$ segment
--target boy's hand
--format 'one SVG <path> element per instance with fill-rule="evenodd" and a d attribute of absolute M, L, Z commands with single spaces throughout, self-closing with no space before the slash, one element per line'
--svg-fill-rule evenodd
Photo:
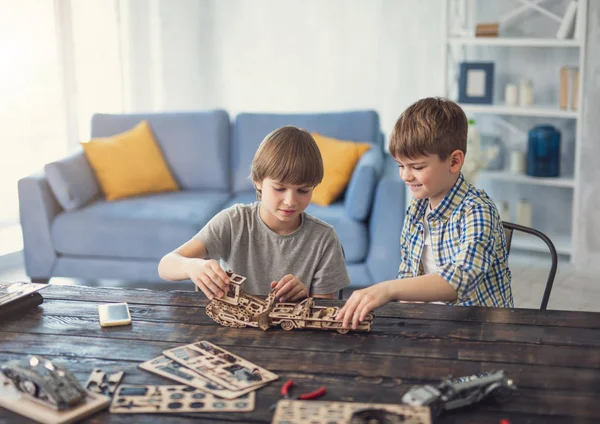
<path fill-rule="evenodd" d="M 275 297 L 281 302 L 288 301 L 295 301 L 303 299 L 308 296 L 308 290 L 300 280 L 293 275 L 289 274 L 283 277 L 279 282 L 275 281 L 271 282 L 271 288 L 276 289 L 276 293 Z"/>
<path fill-rule="evenodd" d="M 356 291 L 352 294 L 343 307 L 339 311 L 336 317 L 337 320 L 343 320 L 343 327 L 348 329 L 351 323 L 353 329 L 357 328 L 359 321 L 363 321 L 369 312 L 387 303 L 391 300 L 388 294 L 387 287 L 384 282 L 370 287 Z"/>
<path fill-rule="evenodd" d="M 195 285 L 211 300 L 216 296 L 216 297 L 220 298 L 227 292 L 230 281 L 228 276 L 216 260 L 207 260 L 194 258 L 189 260 L 185 272 Z"/>

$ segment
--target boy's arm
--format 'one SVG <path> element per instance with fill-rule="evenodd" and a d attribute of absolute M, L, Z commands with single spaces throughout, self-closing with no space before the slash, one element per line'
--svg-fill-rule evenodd
<path fill-rule="evenodd" d="M 201 259 L 207 255 L 207 250 L 203 242 L 196 239 L 192 239 L 174 251 L 169 253 L 162 258 L 159 264 L 158 271 L 161 278 L 170 281 L 178 281 L 189 279 L 211 300 L 214 296 L 220 297 L 227 291 L 227 287 L 229 283 L 229 278 L 216 260 L 208 259 Z"/>
<path fill-rule="evenodd" d="M 196 236 L 175 250 L 164 256 L 159 263 L 158 272 L 161 278 L 171 281 L 190 279 L 211 299 L 213 295 L 220 296 L 226 291 L 229 280 L 217 260 L 229 256 L 232 229 L 230 213 L 234 208 L 229 208 L 218 213 L 204 226 Z M 208 255 L 212 259 L 205 259 Z"/>
<path fill-rule="evenodd" d="M 165 255 L 161 260 L 158 267 L 158 272 L 160 277 L 169 281 L 181 281 L 189 278 L 189 273 L 187 272 L 187 268 L 190 262 L 197 261 L 204 261 L 204 259 L 207 255 L 207 251 L 204 243 L 196 239 L 192 239 L 187 242 L 175 250 Z"/>
<path fill-rule="evenodd" d="M 499 218 L 489 205 L 477 205 L 468 211 L 463 217 L 460 224 L 460 239 L 458 250 L 453 256 L 453 261 L 442 265 L 435 272 L 451 285 L 457 293 L 457 299 L 465 298 L 466 294 L 479 284 L 482 278 L 489 269 L 492 259 L 495 255 L 494 250 L 497 236 L 494 223 L 496 219 L 499 223 Z"/>
<path fill-rule="evenodd" d="M 337 315 L 337 319 L 343 321 L 343 326 L 347 327 L 352 323 L 352 328 L 356 329 L 359 322 L 363 320 L 369 312 L 394 300 L 415 301 L 456 301 L 457 293 L 451 285 L 440 276 L 436 274 L 428 274 L 421 276 L 396 280 L 389 280 L 361 290 L 355 291 Z"/>

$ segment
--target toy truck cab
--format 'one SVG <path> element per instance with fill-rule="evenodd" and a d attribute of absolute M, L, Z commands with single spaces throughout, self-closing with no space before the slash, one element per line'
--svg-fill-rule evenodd
<path fill-rule="evenodd" d="M 239 305 L 240 293 L 244 293 L 245 287 L 246 277 L 236 274 L 230 271 L 226 271 L 231 283 L 227 292 L 223 297 L 219 299 L 221 301 L 231 305 Z"/>

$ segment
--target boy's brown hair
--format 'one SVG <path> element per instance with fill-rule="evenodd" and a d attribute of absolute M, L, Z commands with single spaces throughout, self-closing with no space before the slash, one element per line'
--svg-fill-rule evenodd
<path fill-rule="evenodd" d="M 444 98 L 431 97 L 419 100 L 407 108 L 401 115 L 396 122 L 391 136 L 389 149 L 392 156 L 398 158 L 416 159 L 417 157 L 437 154 L 442 161 L 447 159 L 454 150 L 462 150 L 466 155 L 467 143 L 467 133 L 468 123 L 465 113 L 459 105 L 452 101 Z"/>
<path fill-rule="evenodd" d="M 251 167 L 251 178 L 254 183 L 261 182 L 267 177 L 285 184 L 304 185 L 314 187 L 322 181 L 324 172 L 322 157 L 316 142 L 308 131 L 291 126 L 284 126 L 267 135 L 261 143 L 254 157 Z M 261 200 L 261 191 L 257 189 L 257 199 Z"/>

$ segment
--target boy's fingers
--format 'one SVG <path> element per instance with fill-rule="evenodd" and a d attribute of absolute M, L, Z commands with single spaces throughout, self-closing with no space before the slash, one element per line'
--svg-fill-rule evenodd
<path fill-rule="evenodd" d="M 225 272 L 217 262 L 215 261 L 210 267 L 213 273 L 213 274 L 217 276 L 219 280 L 223 282 L 223 284 L 228 285 L 230 281 L 229 282 L 229 278 Z M 218 280 L 214 280 L 215 282 Z"/>
<path fill-rule="evenodd" d="M 270 286 L 272 289 L 275 288 L 278 283 L 277 281 L 272 281 L 270 285 Z"/>
<path fill-rule="evenodd" d="M 372 309 L 372 304 L 369 302 L 363 307 L 359 315 L 359 321 L 364 321 L 367 315 Z"/>
<path fill-rule="evenodd" d="M 194 283 L 204 294 L 208 299 L 212 300 L 214 296 L 210 292 L 210 291 L 206 289 L 203 283 L 200 279 L 194 279 Z"/>
<path fill-rule="evenodd" d="M 279 283 L 278 283 L 280 286 L 281 287 L 287 283 L 295 278 L 292 274 L 288 274 L 286 275 L 280 279 Z"/>
<path fill-rule="evenodd" d="M 222 293 L 218 286 L 213 282 L 207 274 L 204 274 L 200 276 L 200 278 L 207 289 L 215 295 L 215 296 L 220 297 Z"/>
<path fill-rule="evenodd" d="M 227 287 L 227 284 L 221 277 L 218 273 L 212 270 L 210 270 L 206 273 L 210 279 L 218 286 L 221 290 L 225 291 Z"/>
<path fill-rule="evenodd" d="M 279 288 L 276 294 L 276 297 L 279 298 L 283 298 L 285 294 L 290 292 L 295 286 L 294 285 L 291 281 L 284 284 L 283 287 Z"/>
<path fill-rule="evenodd" d="M 353 315 L 352 324 L 352 328 L 355 329 L 357 328 L 359 321 L 359 317 L 362 311 L 368 304 L 368 300 L 363 298 L 362 300 L 355 310 Z"/>
<path fill-rule="evenodd" d="M 292 289 L 288 295 L 288 299 L 292 301 L 298 300 L 303 298 L 306 297 L 307 293 L 306 292 L 305 287 L 304 287 L 297 286 Z"/>
<path fill-rule="evenodd" d="M 352 302 L 349 300 L 347 304 L 344 306 L 348 309 L 344 312 L 343 322 L 343 326 L 344 328 L 348 328 L 353 315 L 356 308 L 356 300 Z"/>

